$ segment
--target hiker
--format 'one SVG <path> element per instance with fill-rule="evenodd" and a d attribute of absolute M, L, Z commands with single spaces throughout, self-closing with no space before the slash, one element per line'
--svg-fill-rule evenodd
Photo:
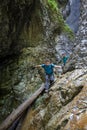
<path fill-rule="evenodd" d="M 49 59 L 48 59 L 44 61 L 46 62 L 45 63 L 40 65 L 34 66 L 37 68 L 38 67 L 42 67 L 44 69 L 45 73 L 45 92 L 48 92 L 49 87 L 53 82 L 54 84 L 54 70 L 53 72 L 54 66 L 56 68 L 60 68 L 62 66 L 58 66 L 52 63 L 51 63 Z"/>
<path fill-rule="evenodd" d="M 68 55 L 67 57 L 65 52 L 64 54 L 63 52 L 62 57 L 63 66 L 65 66 L 69 58 Z"/>

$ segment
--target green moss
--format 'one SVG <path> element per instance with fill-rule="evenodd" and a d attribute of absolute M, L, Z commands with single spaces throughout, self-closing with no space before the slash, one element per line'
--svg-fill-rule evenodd
<path fill-rule="evenodd" d="M 59 34 L 63 32 L 71 39 L 75 38 L 74 37 L 74 33 L 73 32 L 65 22 L 63 18 L 61 13 L 60 12 L 59 8 L 58 7 L 58 2 L 55 0 L 48 0 L 48 4 L 50 11 L 52 15 L 51 18 L 52 16 L 52 20 L 57 22 L 58 29 L 57 33 L 58 31 Z"/>
<path fill-rule="evenodd" d="M 52 15 L 53 16 L 51 16 L 53 21 L 55 21 L 56 20 L 58 24 L 58 26 L 60 26 L 64 25 L 64 21 L 62 16 L 60 12 L 56 1 L 54 0 L 48 0 L 48 4 L 50 12 Z"/>
<path fill-rule="evenodd" d="M 67 24 L 65 24 L 63 28 L 63 32 L 65 32 L 71 40 L 74 39 L 74 33 L 73 32 Z"/>
<path fill-rule="evenodd" d="M 57 2 L 54 0 L 48 0 L 48 5 L 53 9 L 51 10 L 55 10 L 58 11 Z"/>

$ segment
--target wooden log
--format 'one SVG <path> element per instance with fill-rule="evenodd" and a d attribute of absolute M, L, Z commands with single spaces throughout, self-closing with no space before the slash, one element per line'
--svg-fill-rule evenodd
<path fill-rule="evenodd" d="M 14 130 L 21 130 L 21 125 L 22 125 L 27 114 L 28 112 L 29 114 L 30 106 L 23 114 L 20 119 L 18 124 Z"/>
<path fill-rule="evenodd" d="M 5 120 L 5 122 L 4 120 L 0 126 L 0 130 L 7 130 L 18 117 L 21 116 L 24 111 L 34 102 L 37 97 L 41 94 L 44 89 L 44 84 L 42 84 L 40 88 L 29 98 L 31 99 L 28 99 L 23 103 L 9 115 Z"/>
<path fill-rule="evenodd" d="M 16 119 L 13 123 L 9 129 L 10 130 L 15 130 L 18 125 L 20 121 L 20 117 Z"/>

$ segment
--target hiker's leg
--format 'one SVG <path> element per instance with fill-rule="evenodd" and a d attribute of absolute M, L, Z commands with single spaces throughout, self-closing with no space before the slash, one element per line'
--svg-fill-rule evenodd
<path fill-rule="evenodd" d="M 53 74 L 51 75 L 50 76 L 50 84 L 54 82 L 54 74 Z"/>
<path fill-rule="evenodd" d="M 47 74 L 45 77 L 46 82 L 45 80 L 45 89 L 48 90 L 49 89 L 50 81 L 49 76 Z"/>

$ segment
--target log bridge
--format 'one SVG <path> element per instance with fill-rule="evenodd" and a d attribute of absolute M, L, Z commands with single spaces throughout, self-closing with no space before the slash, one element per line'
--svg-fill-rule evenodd
<path fill-rule="evenodd" d="M 28 99 L 24 102 L 16 109 L 1 123 L 3 124 L 0 124 L 0 130 L 7 130 L 16 120 L 22 116 L 27 109 L 38 97 L 43 91 L 44 89 L 44 84 L 42 84 L 40 88 Z"/>

